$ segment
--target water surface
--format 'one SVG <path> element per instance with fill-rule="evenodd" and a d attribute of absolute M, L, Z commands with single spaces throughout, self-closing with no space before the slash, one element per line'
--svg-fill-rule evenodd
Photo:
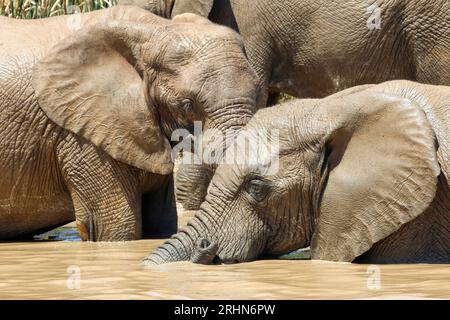
<path fill-rule="evenodd" d="M 324 299 L 421 298 L 450 298 L 450 265 L 409 265 L 373 266 L 305 261 L 268 260 L 244 264 L 224 266 L 202 266 L 185 263 L 171 264 L 157 267 L 147 270 L 140 267 L 139 262 L 162 241 L 145 240 L 125 243 L 93 243 L 54 241 L 40 241 L 21 243 L 0 243 L 0 298 L 5 299 L 203 299 Z"/>

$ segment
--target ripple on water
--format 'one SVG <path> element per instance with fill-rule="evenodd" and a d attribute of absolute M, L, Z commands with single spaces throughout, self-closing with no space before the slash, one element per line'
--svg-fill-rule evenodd
<path fill-rule="evenodd" d="M 19 243 L 0 243 L 0 298 L 39 299 L 223 299 L 341 299 L 408 298 L 450 298 L 450 265 L 394 265 L 372 266 L 311 261 L 273 260 L 263 260 L 244 264 L 220 266 L 204 266 L 187 263 L 178 263 L 144 269 L 140 265 L 141 260 L 164 241 L 144 240 L 142 241 L 115 243 L 91 243 L 75 241 L 39 241 Z"/>

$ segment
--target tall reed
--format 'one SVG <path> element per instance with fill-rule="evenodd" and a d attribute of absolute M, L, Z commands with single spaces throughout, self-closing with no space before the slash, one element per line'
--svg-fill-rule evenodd
<path fill-rule="evenodd" d="M 22 19 L 35 19 L 78 12 L 86 12 L 110 7 L 117 4 L 117 0 L 0 0 L 0 15 Z"/>

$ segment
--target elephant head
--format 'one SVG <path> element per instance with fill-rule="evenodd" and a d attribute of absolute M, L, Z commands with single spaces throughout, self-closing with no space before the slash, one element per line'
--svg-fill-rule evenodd
<path fill-rule="evenodd" d="M 176 182 L 175 184 L 177 201 L 182 204 L 185 209 L 190 210 L 198 210 L 201 204 L 205 199 L 208 187 L 216 166 L 214 165 L 206 165 L 202 163 L 194 163 L 190 162 L 180 164 L 176 176 Z M 153 13 L 166 18 L 173 18 L 182 14 L 190 13 L 207 18 L 212 9 L 214 2 L 213 0 L 198 0 L 194 1 L 190 0 L 121 0 L 118 5 L 133 5 L 147 10 Z M 196 156 L 189 152 L 184 152 L 184 159 L 192 159 Z M 230 135 L 228 138 L 231 139 Z"/>
<path fill-rule="evenodd" d="M 117 3 L 120 5 L 134 5 L 147 10 L 153 13 L 166 18 L 171 18 L 181 14 L 187 13 L 191 13 L 207 18 L 212 9 L 215 0 L 121 0 Z"/>
<path fill-rule="evenodd" d="M 40 107 L 53 122 L 93 143 L 117 160 L 149 172 L 166 175 L 172 173 L 173 166 L 170 141 L 174 129 L 192 127 L 194 121 L 202 121 L 206 128 L 226 129 L 245 125 L 255 112 L 255 99 L 257 91 L 256 77 L 246 58 L 241 40 L 238 34 L 224 27 L 214 25 L 207 20 L 191 14 L 181 15 L 171 21 L 157 17 L 143 9 L 122 7 L 123 10 L 139 10 L 140 21 L 111 19 L 89 24 L 70 36 L 62 40 L 36 64 L 32 76 L 33 85 Z"/>
<path fill-rule="evenodd" d="M 435 135 L 423 111 L 414 101 L 367 86 L 350 89 L 321 100 L 299 100 L 271 108 L 260 110 L 237 137 L 236 141 L 247 132 L 251 145 L 263 140 L 262 146 L 276 142 L 273 138 L 265 140 L 257 136 L 267 136 L 269 131 L 278 132 L 278 148 L 264 148 L 268 150 L 278 150 L 270 156 L 278 161 L 262 161 L 219 165 L 215 173 L 206 198 L 200 210 L 187 227 L 148 256 L 143 263 L 150 265 L 183 260 L 205 263 L 221 262 L 228 263 L 251 261 L 262 255 L 278 255 L 311 245 L 313 259 L 351 262 L 380 240 L 388 236 L 419 215 L 429 206 L 435 196 L 440 169 L 436 154 Z M 246 148 L 238 145 L 237 149 L 241 155 Z"/>

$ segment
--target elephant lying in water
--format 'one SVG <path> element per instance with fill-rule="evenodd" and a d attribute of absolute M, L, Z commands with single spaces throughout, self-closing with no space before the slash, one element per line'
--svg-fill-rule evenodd
<path fill-rule="evenodd" d="M 405 81 L 395 81 L 376 85 L 368 85 L 349 89 L 321 100 L 299 100 L 259 111 L 239 135 L 249 132 L 254 144 L 256 135 L 266 135 L 271 129 L 279 133 L 279 152 L 272 154 L 277 161 L 228 165 L 224 164 L 219 166 L 212 180 L 206 200 L 187 227 L 146 258 L 145 263 L 149 265 L 184 260 L 205 263 L 221 262 L 228 263 L 251 261 L 263 255 L 278 255 L 311 245 L 312 259 L 350 262 L 385 263 L 450 262 L 450 87 L 434 86 Z M 276 171 L 270 170 L 275 163 L 279 166 Z"/>
<path fill-rule="evenodd" d="M 120 0 L 124 4 L 134 4 L 168 18 L 183 12 L 190 12 L 208 17 L 213 22 L 231 27 L 242 35 L 250 62 L 258 74 L 263 90 L 261 105 L 264 105 L 270 92 L 276 97 L 281 91 L 300 98 L 320 98 L 357 85 L 377 83 L 397 79 L 406 79 L 425 83 L 450 86 L 450 10 L 450 0 L 421 0 L 365 1 L 361 0 L 341 1 L 319 0 Z M 180 166 L 176 184 L 177 199 L 186 209 L 197 210 L 204 199 L 213 171 L 203 166 Z"/>
<path fill-rule="evenodd" d="M 242 127 L 254 114 L 257 91 L 256 76 L 245 56 L 242 42 L 238 34 L 224 27 L 214 25 L 205 19 L 189 14 L 179 16 L 172 21 L 161 18 L 139 8 L 119 6 L 73 17 L 66 16 L 30 21 L 0 18 L 0 160 L 0 239 L 17 238 L 75 220 L 83 239 L 103 241 L 132 240 L 147 236 L 167 237 L 177 231 L 172 175 L 173 166 L 170 141 L 173 129 L 191 127 L 196 119 L 204 122 L 206 128 Z M 221 122 L 223 111 L 227 117 Z"/>

